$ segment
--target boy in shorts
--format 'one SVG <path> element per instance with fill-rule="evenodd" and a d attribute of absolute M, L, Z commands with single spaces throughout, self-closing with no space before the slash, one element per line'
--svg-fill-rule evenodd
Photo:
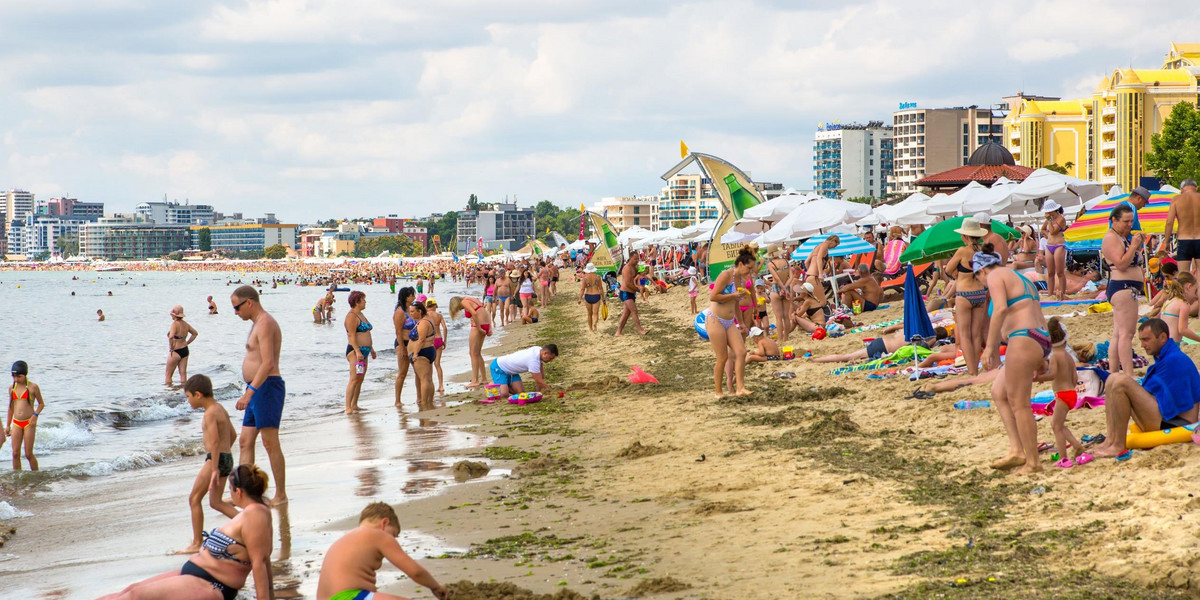
<path fill-rule="evenodd" d="M 225 502 L 222 496 L 226 481 L 234 466 L 231 450 L 237 434 L 226 409 L 213 398 L 212 381 L 206 375 L 194 375 L 186 381 L 184 388 L 188 403 L 194 409 L 203 409 L 202 428 L 202 440 L 207 453 L 205 461 L 195 479 L 189 498 L 193 535 L 192 544 L 178 553 L 183 554 L 192 554 L 200 551 L 202 540 L 204 513 L 201 503 L 207 493 L 211 506 L 232 519 L 239 513 L 232 504 Z"/>
<path fill-rule="evenodd" d="M 400 530 L 397 515 L 391 506 L 382 502 L 370 503 L 361 513 L 359 526 L 334 542 L 325 555 L 320 572 L 317 593 L 318 600 L 403 600 L 400 596 L 376 592 L 376 574 L 385 558 L 415 582 L 428 588 L 440 600 L 445 600 L 449 592 L 427 570 L 404 552 L 397 540 Z"/>

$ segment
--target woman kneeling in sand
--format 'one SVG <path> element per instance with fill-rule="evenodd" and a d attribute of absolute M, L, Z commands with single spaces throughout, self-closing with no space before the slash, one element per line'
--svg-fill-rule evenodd
<path fill-rule="evenodd" d="M 715 396 L 719 398 L 723 396 L 722 380 L 728 359 L 734 361 L 734 372 L 736 380 L 736 395 L 746 395 L 750 393 L 744 386 L 744 378 L 746 355 L 745 343 L 736 321 L 739 299 L 744 295 L 748 295 L 749 291 L 742 285 L 749 277 L 756 264 L 756 254 L 747 246 L 739 251 L 733 269 L 722 272 L 717 278 L 710 292 L 710 307 L 705 326 L 717 360 L 714 367 L 714 384 Z"/>

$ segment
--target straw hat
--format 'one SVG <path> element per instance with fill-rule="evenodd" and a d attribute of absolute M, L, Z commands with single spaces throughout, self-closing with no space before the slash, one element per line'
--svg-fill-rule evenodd
<path fill-rule="evenodd" d="M 589 262 L 590 263 L 587 263 L 584 269 L 585 274 L 586 273 L 595 273 L 597 269 L 596 268 L 594 264 Z"/>
<path fill-rule="evenodd" d="M 983 237 L 988 234 L 987 230 L 983 229 L 975 218 L 971 217 L 963 219 L 960 228 L 954 230 L 954 232 L 963 235 L 970 237 Z"/>
<path fill-rule="evenodd" d="M 183 318 L 185 317 L 184 312 L 184 308 L 180 305 L 176 305 L 171 309 L 170 314 L 172 317 Z"/>
<path fill-rule="evenodd" d="M 805 291 L 811 295 L 815 293 L 815 288 L 811 282 L 805 282 L 802 287 Z"/>

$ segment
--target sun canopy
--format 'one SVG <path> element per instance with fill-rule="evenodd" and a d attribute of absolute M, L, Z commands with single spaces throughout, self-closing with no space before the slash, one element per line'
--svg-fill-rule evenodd
<path fill-rule="evenodd" d="M 1112 196 L 1097 204 L 1078 219 L 1065 231 L 1064 236 L 1067 242 L 1079 242 L 1087 240 L 1100 240 L 1109 229 L 1109 218 L 1112 211 L 1117 205 L 1129 198 L 1129 193 L 1116 196 Z M 1151 198 L 1146 206 L 1136 212 L 1144 233 L 1164 233 L 1166 218 L 1172 199 L 1176 196 L 1176 192 L 1159 190 L 1151 193 Z"/>
<path fill-rule="evenodd" d="M 770 246 L 811 237 L 839 225 L 854 223 L 869 215 L 872 210 L 870 205 L 829 198 L 820 198 L 806 203 L 782 219 L 759 238 L 759 245 Z"/>
<path fill-rule="evenodd" d="M 958 249 L 963 247 L 961 235 L 953 230 L 960 228 L 963 220 L 968 217 L 961 216 L 948 219 L 939 223 L 928 229 L 912 241 L 909 246 L 900 257 L 900 262 L 918 264 L 948 258 Z M 1018 231 L 997 220 L 992 220 L 991 225 L 992 231 L 1007 240 L 1019 239 L 1020 235 Z"/>
<path fill-rule="evenodd" d="M 811 237 L 795 250 L 791 256 L 791 260 L 806 260 L 818 246 L 831 236 L 839 238 L 839 245 L 828 252 L 829 256 L 846 256 L 875 251 L 875 247 L 858 236 L 840 233 L 833 234 L 824 234 Z"/>

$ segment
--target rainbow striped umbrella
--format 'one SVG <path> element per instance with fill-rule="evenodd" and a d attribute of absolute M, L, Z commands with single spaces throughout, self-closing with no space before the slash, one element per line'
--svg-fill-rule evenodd
<path fill-rule="evenodd" d="M 1130 194 L 1123 194 L 1104 200 L 1086 212 L 1071 225 L 1063 234 L 1067 242 L 1078 242 L 1090 240 L 1100 240 L 1109 229 L 1109 218 L 1112 211 L 1117 205 L 1129 198 Z M 1164 232 L 1169 206 L 1176 192 L 1156 191 L 1151 193 L 1148 204 L 1136 212 L 1144 233 L 1157 234 Z"/>

